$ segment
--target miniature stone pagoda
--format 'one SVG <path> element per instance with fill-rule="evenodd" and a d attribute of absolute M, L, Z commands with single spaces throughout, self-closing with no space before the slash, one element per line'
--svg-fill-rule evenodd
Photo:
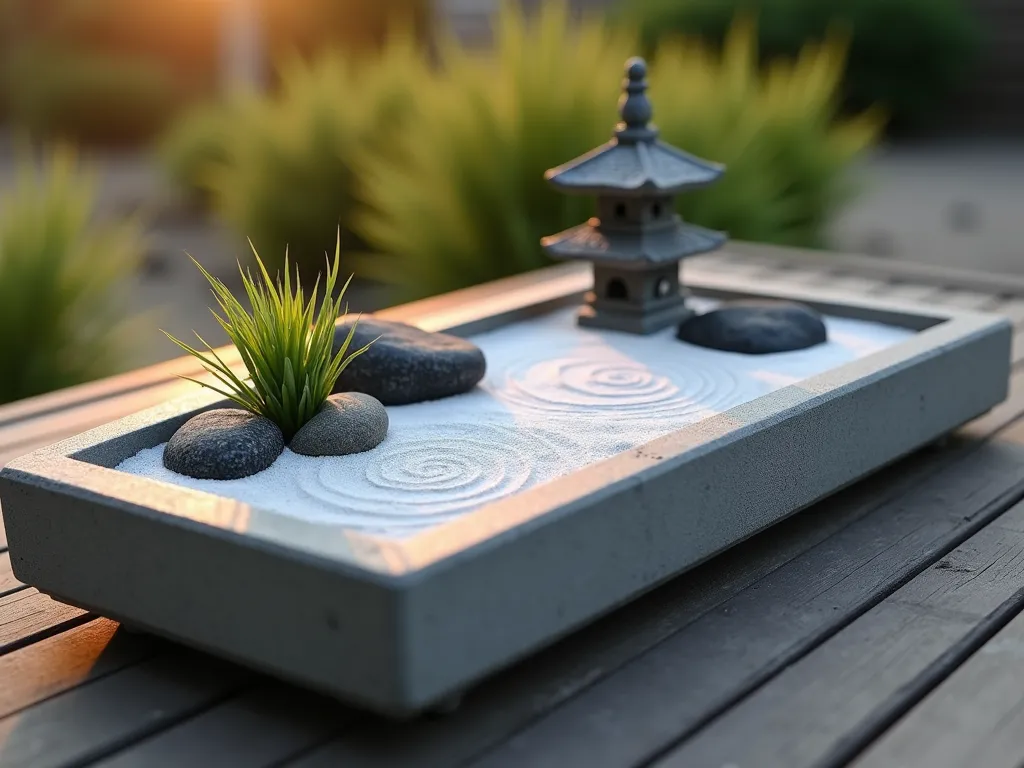
<path fill-rule="evenodd" d="M 679 279 L 680 260 L 720 248 L 727 235 L 686 223 L 674 212 L 673 197 L 683 191 L 713 184 L 724 172 L 724 167 L 695 157 L 658 140 L 658 129 L 651 123 L 652 108 L 646 94 L 646 63 L 638 57 L 627 61 L 623 95 L 619 103 L 620 121 L 611 142 L 544 174 L 554 187 L 567 194 L 596 195 L 599 215 L 586 223 L 541 240 L 544 250 L 558 260 L 587 260 L 593 263 L 594 287 L 579 315 L 579 324 L 645 335 L 678 323 L 694 314 L 686 306 Z"/>

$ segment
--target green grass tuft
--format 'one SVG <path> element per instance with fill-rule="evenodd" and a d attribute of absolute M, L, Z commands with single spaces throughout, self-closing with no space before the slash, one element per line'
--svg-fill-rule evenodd
<path fill-rule="evenodd" d="M 284 261 L 283 280 L 274 281 L 251 243 L 261 280 L 254 279 L 251 272 L 239 266 L 245 291 L 252 309 L 250 313 L 222 282 L 213 276 L 194 259 L 195 264 L 210 283 L 223 315 L 211 311 L 237 349 L 249 374 L 244 380 L 235 374 L 208 343 L 196 334 L 206 351 L 201 351 L 164 332 L 177 345 L 200 360 L 220 384 L 189 379 L 228 398 L 247 411 L 264 416 L 278 425 L 287 441 L 316 414 L 326 400 L 343 370 L 358 356 L 369 348 L 370 343 L 353 353 L 348 352 L 357 324 L 353 324 L 340 350 L 332 355 L 336 318 L 343 313 L 343 298 L 352 277 L 334 298 L 340 260 L 340 233 L 332 263 L 329 259 L 323 302 L 316 308 L 320 280 L 318 276 L 308 301 L 298 278 L 292 279 L 287 252 Z"/>

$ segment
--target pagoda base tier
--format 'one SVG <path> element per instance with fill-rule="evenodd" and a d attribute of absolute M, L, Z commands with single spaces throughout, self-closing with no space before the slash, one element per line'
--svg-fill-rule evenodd
<path fill-rule="evenodd" d="M 669 327 L 674 327 L 693 316 L 696 313 L 681 302 L 653 312 L 641 313 L 626 311 L 615 311 L 604 308 L 598 308 L 588 304 L 581 308 L 577 317 L 579 326 L 610 330 L 641 335 L 648 335 Z"/>

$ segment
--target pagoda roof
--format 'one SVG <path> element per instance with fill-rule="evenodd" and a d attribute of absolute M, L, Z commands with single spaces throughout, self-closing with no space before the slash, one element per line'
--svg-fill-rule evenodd
<path fill-rule="evenodd" d="M 562 191 L 595 195 L 614 193 L 624 194 L 674 194 L 685 189 L 697 188 L 711 184 L 722 176 L 724 169 L 721 165 L 704 160 L 657 140 L 628 142 L 615 138 L 605 145 L 559 167 L 550 170 L 544 175 L 549 183 Z"/>
<path fill-rule="evenodd" d="M 624 269 L 642 269 L 651 265 L 666 264 L 699 254 L 715 250 L 725 243 L 728 236 L 724 233 L 690 224 L 684 224 L 676 217 L 676 226 L 630 230 L 602 230 L 597 219 L 542 239 L 542 246 L 551 257 L 561 260 L 586 260 L 598 264 L 615 264 Z"/>
<path fill-rule="evenodd" d="M 563 192 L 596 195 L 670 195 L 684 190 L 708 185 L 719 179 L 725 170 L 722 165 L 702 159 L 658 140 L 658 129 L 650 122 L 654 112 L 647 96 L 646 64 L 641 58 L 628 60 L 619 111 L 620 119 L 612 140 L 578 158 L 546 172 L 545 177 L 549 183 Z"/>

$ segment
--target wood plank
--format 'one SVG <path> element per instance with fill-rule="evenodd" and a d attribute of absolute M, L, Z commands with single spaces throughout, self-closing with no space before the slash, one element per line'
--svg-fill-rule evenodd
<path fill-rule="evenodd" d="M 874 294 L 882 288 L 886 283 L 881 279 L 836 271 L 823 272 L 815 281 L 808 284 L 834 290 L 843 291 L 855 295 L 865 296 Z"/>
<path fill-rule="evenodd" d="M 116 622 L 105 619 L 98 619 L 47 638 L 0 657 L 0 678 L 4 683 L 0 688 L 0 719 L 33 705 L 85 682 L 98 679 L 136 663 L 166 649 L 167 645 L 149 637 L 119 632 Z"/>
<path fill-rule="evenodd" d="M 998 305 L 1001 301 L 1001 297 L 990 292 L 971 291 L 958 289 L 945 289 L 929 297 L 929 303 L 933 302 L 941 306 L 951 306 L 978 311 L 986 311 Z"/>
<path fill-rule="evenodd" d="M 80 433 L 185 394 L 192 390 L 196 385 L 182 380 L 173 380 L 164 384 L 133 392 L 123 396 L 88 403 L 51 414 L 15 423 L 0 430 L 0 466 L 23 454 L 73 435 Z M 199 376 L 200 380 L 210 377 Z"/>
<path fill-rule="evenodd" d="M 356 729 L 294 764 L 303 768 L 334 765 L 427 766 L 458 764 L 498 747 L 490 756 L 498 765 L 620 765 L 636 763 L 671 741 L 683 728 L 701 723 L 708 707 L 724 706 L 771 673 L 786 652 L 797 655 L 808 638 L 826 635 L 880 592 L 926 566 L 928 556 L 966 535 L 1009 502 L 1006 494 L 1024 491 L 1016 486 L 1024 448 L 1011 440 L 979 442 L 1024 413 L 1024 378 L 1018 373 L 1012 399 L 963 431 L 944 448 L 921 452 L 756 537 L 471 692 L 455 715 L 400 728 L 380 722 Z M 735 618 L 750 613 L 750 623 L 739 637 Z M 964 498 L 978 508 L 980 517 L 964 517 Z M 808 605 L 793 596 L 806 594 L 805 584 L 817 585 Z M 696 643 L 707 656 L 687 654 Z M 679 687 L 687 688 L 689 699 L 681 701 Z"/>
<path fill-rule="evenodd" d="M 195 377 L 204 373 L 203 367 L 191 356 L 181 356 L 165 362 L 128 372 L 6 404 L 0 406 L 0 428 L 20 422 L 55 414 L 73 407 L 99 403 L 109 399 L 139 392 L 147 388 L 161 385 L 174 381 L 177 376 Z M 239 359 L 234 348 L 219 348 L 218 353 L 230 364 L 235 364 Z"/>
<path fill-rule="evenodd" d="M 8 547 L 8 543 L 2 513 L 2 509 L 0 509 L 0 551 L 6 551 Z"/>
<path fill-rule="evenodd" d="M 354 714 L 337 703 L 278 683 L 266 682 L 95 764 L 96 768 L 126 768 L 136 766 L 177 768 L 188 765 L 227 768 L 276 765 L 321 743 L 351 722 Z"/>
<path fill-rule="evenodd" d="M 0 598 L 0 655 L 4 654 L 85 622 L 90 618 L 86 612 L 58 602 L 32 588 L 27 588 Z"/>
<path fill-rule="evenodd" d="M 9 552 L 0 553 L 0 597 L 3 597 L 17 590 L 24 588 L 24 585 L 14 577 L 11 567 L 10 556 Z"/>
<path fill-rule="evenodd" d="M 928 300 L 943 290 L 935 286 L 915 282 L 891 281 L 882 284 L 871 294 L 878 297 L 927 305 Z"/>
<path fill-rule="evenodd" d="M 1024 503 L 1006 513 L 1007 526 L 998 521 L 986 527 L 779 675 L 655 765 L 661 768 L 698 765 L 756 765 L 762 768 L 845 765 L 861 739 L 869 738 L 871 722 L 908 706 L 907 699 L 915 696 L 918 678 L 930 679 L 929 668 L 950 651 L 964 659 L 971 651 L 972 630 L 1006 603 L 1003 613 L 1024 608 Z"/>
<path fill-rule="evenodd" d="M 816 268 L 827 265 L 835 270 L 886 281 L 901 280 L 906 282 L 1009 295 L 1024 295 L 1024 278 L 1020 275 L 977 271 L 899 259 L 888 259 L 870 256 L 749 243 L 731 240 L 724 252 L 736 258 L 761 259 L 779 263 Z"/>
<path fill-rule="evenodd" d="M 1008 299 L 1002 298 L 1000 302 L 988 311 L 1005 316 L 1017 329 L 1024 323 L 1024 300 L 1013 298 Z"/>
<path fill-rule="evenodd" d="M 898 765 L 904 768 L 956 768 L 969 765 L 991 768 L 1019 768 L 1024 754 L 1024 614 L 1020 614 L 961 666 L 891 730 L 875 743 L 853 764 L 854 768 L 887 768 Z"/>
<path fill-rule="evenodd" d="M 45 768 L 86 764 L 210 708 L 237 692 L 250 677 L 243 670 L 202 655 L 184 652 L 154 659 L 63 693 L 0 720 L 0 763 L 7 768 Z"/>

